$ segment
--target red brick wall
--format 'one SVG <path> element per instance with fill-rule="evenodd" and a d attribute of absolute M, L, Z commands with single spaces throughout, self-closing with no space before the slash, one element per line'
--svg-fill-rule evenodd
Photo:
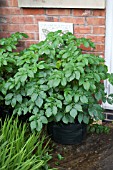
<path fill-rule="evenodd" d="M 30 38 L 26 40 L 28 41 L 23 41 L 22 46 L 28 46 L 33 43 L 37 43 L 38 41 L 38 35 L 39 31 L 38 24 L 39 21 L 63 22 L 67 22 L 75 24 L 74 25 L 74 34 L 78 37 L 84 37 L 91 38 L 93 42 L 97 43 L 96 44 L 96 48 L 94 52 L 102 54 L 104 54 L 105 40 L 105 10 L 75 9 L 42 9 L 34 8 L 30 9 L 20 8 L 19 9 L 17 0 L 0 0 L 0 38 L 9 36 L 11 33 L 18 32 L 24 32 L 28 34 Z"/>

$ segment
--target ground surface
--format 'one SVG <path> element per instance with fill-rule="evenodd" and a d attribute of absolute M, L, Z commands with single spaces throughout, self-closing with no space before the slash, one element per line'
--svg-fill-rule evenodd
<path fill-rule="evenodd" d="M 53 158 L 51 162 L 50 163 L 51 166 L 54 167 L 58 168 L 58 170 L 113 170 L 113 124 L 111 123 L 110 123 L 106 125 L 111 127 L 110 133 L 108 134 L 92 134 L 88 135 L 86 139 L 79 145 L 74 145 L 68 146 L 56 144 L 54 145 L 53 154 Z M 63 160 L 59 160 L 58 158 L 58 154 L 61 154 L 64 158 Z"/>

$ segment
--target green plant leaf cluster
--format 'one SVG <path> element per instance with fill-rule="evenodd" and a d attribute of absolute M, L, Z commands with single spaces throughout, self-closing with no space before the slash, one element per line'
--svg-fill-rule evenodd
<path fill-rule="evenodd" d="M 104 133 L 108 134 L 110 131 L 110 127 L 103 125 L 95 124 L 91 124 L 93 125 L 89 125 L 87 130 L 88 130 L 89 133 L 95 133 L 99 134 Z"/>
<path fill-rule="evenodd" d="M 108 79 L 107 67 L 104 63 L 104 59 L 99 56 L 92 54 L 83 54 L 81 46 L 94 48 L 96 46 L 89 39 L 83 38 L 76 38 L 73 34 L 69 32 L 65 34 L 61 30 L 49 33 L 45 41 L 41 41 L 40 43 L 32 45 L 28 48 L 20 52 L 18 57 L 16 61 L 18 69 L 16 70 L 15 74 L 10 77 L 4 84 L 5 104 L 10 105 L 14 108 L 14 113 L 19 115 L 28 113 L 28 111 L 31 115 L 29 119 L 30 123 L 31 129 L 34 130 L 40 131 L 44 125 L 51 121 L 55 121 L 57 122 L 62 121 L 67 124 L 72 123 L 77 119 L 81 123 L 89 124 L 90 120 L 96 120 L 103 119 L 103 110 L 99 103 L 101 101 L 106 102 L 107 98 L 104 88 L 103 80 Z"/>
<path fill-rule="evenodd" d="M 23 124 L 19 124 L 19 122 L 18 118 L 11 117 L 10 119 L 5 119 L 4 123 L 1 125 L 0 134 L 0 170 L 10 170 L 8 169 L 15 170 L 30 170 L 28 169 L 35 170 L 54 170 L 48 167 L 48 161 L 52 158 L 50 154 L 48 153 L 50 150 L 48 146 L 49 142 L 46 136 L 40 132 L 34 133 L 31 134 L 30 132 L 27 124 L 21 125 Z"/>
<path fill-rule="evenodd" d="M 2 100 L 4 99 L 3 94 L 5 95 L 5 92 L 4 85 L 9 78 L 14 76 L 18 69 L 17 62 L 17 58 L 18 60 L 20 53 L 16 51 L 17 49 L 17 45 L 19 41 L 20 40 L 24 37 L 27 38 L 28 36 L 26 34 L 17 32 L 18 33 L 13 34 L 9 37 L 8 38 L 4 38 L 0 39 L 0 102 L 2 105 Z"/>

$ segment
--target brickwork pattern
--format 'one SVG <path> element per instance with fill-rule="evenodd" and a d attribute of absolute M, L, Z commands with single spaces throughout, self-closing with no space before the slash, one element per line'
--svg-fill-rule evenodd
<path fill-rule="evenodd" d="M 38 41 L 39 33 L 38 22 L 41 21 L 60 22 L 64 22 L 73 23 L 74 25 L 74 32 L 75 36 L 80 37 L 84 37 L 92 39 L 92 41 L 96 43 L 96 48 L 91 52 L 97 53 L 102 55 L 104 54 L 105 44 L 105 10 L 95 10 L 75 9 L 48 9 L 28 8 L 20 8 L 19 9 L 17 0 L 0 0 L 0 38 L 9 36 L 11 33 L 18 32 L 23 32 L 28 34 L 29 35 L 29 39 L 21 44 L 26 47 L 33 43 L 37 43 Z M 91 49 L 83 49 L 86 50 L 93 50 Z"/>

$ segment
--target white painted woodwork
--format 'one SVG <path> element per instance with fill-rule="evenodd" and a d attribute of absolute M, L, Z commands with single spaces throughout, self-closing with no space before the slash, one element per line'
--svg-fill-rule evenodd
<path fill-rule="evenodd" d="M 105 1 L 107 0 L 18 0 L 18 3 L 19 7 L 27 7 L 32 8 L 30 7 L 37 8 L 88 8 L 92 9 L 90 8 L 97 9 L 104 9 L 105 7 Z"/>
<path fill-rule="evenodd" d="M 106 64 L 108 67 L 108 69 L 109 73 L 113 72 L 113 0 L 107 0 L 106 5 L 106 33 L 105 48 L 105 58 Z M 113 86 L 108 83 L 110 82 L 106 81 L 105 82 L 105 90 L 109 96 L 110 93 L 113 93 Z M 103 106 L 106 110 L 107 109 L 113 110 L 113 105 L 110 105 L 106 102 L 107 103 L 103 104 Z"/>

